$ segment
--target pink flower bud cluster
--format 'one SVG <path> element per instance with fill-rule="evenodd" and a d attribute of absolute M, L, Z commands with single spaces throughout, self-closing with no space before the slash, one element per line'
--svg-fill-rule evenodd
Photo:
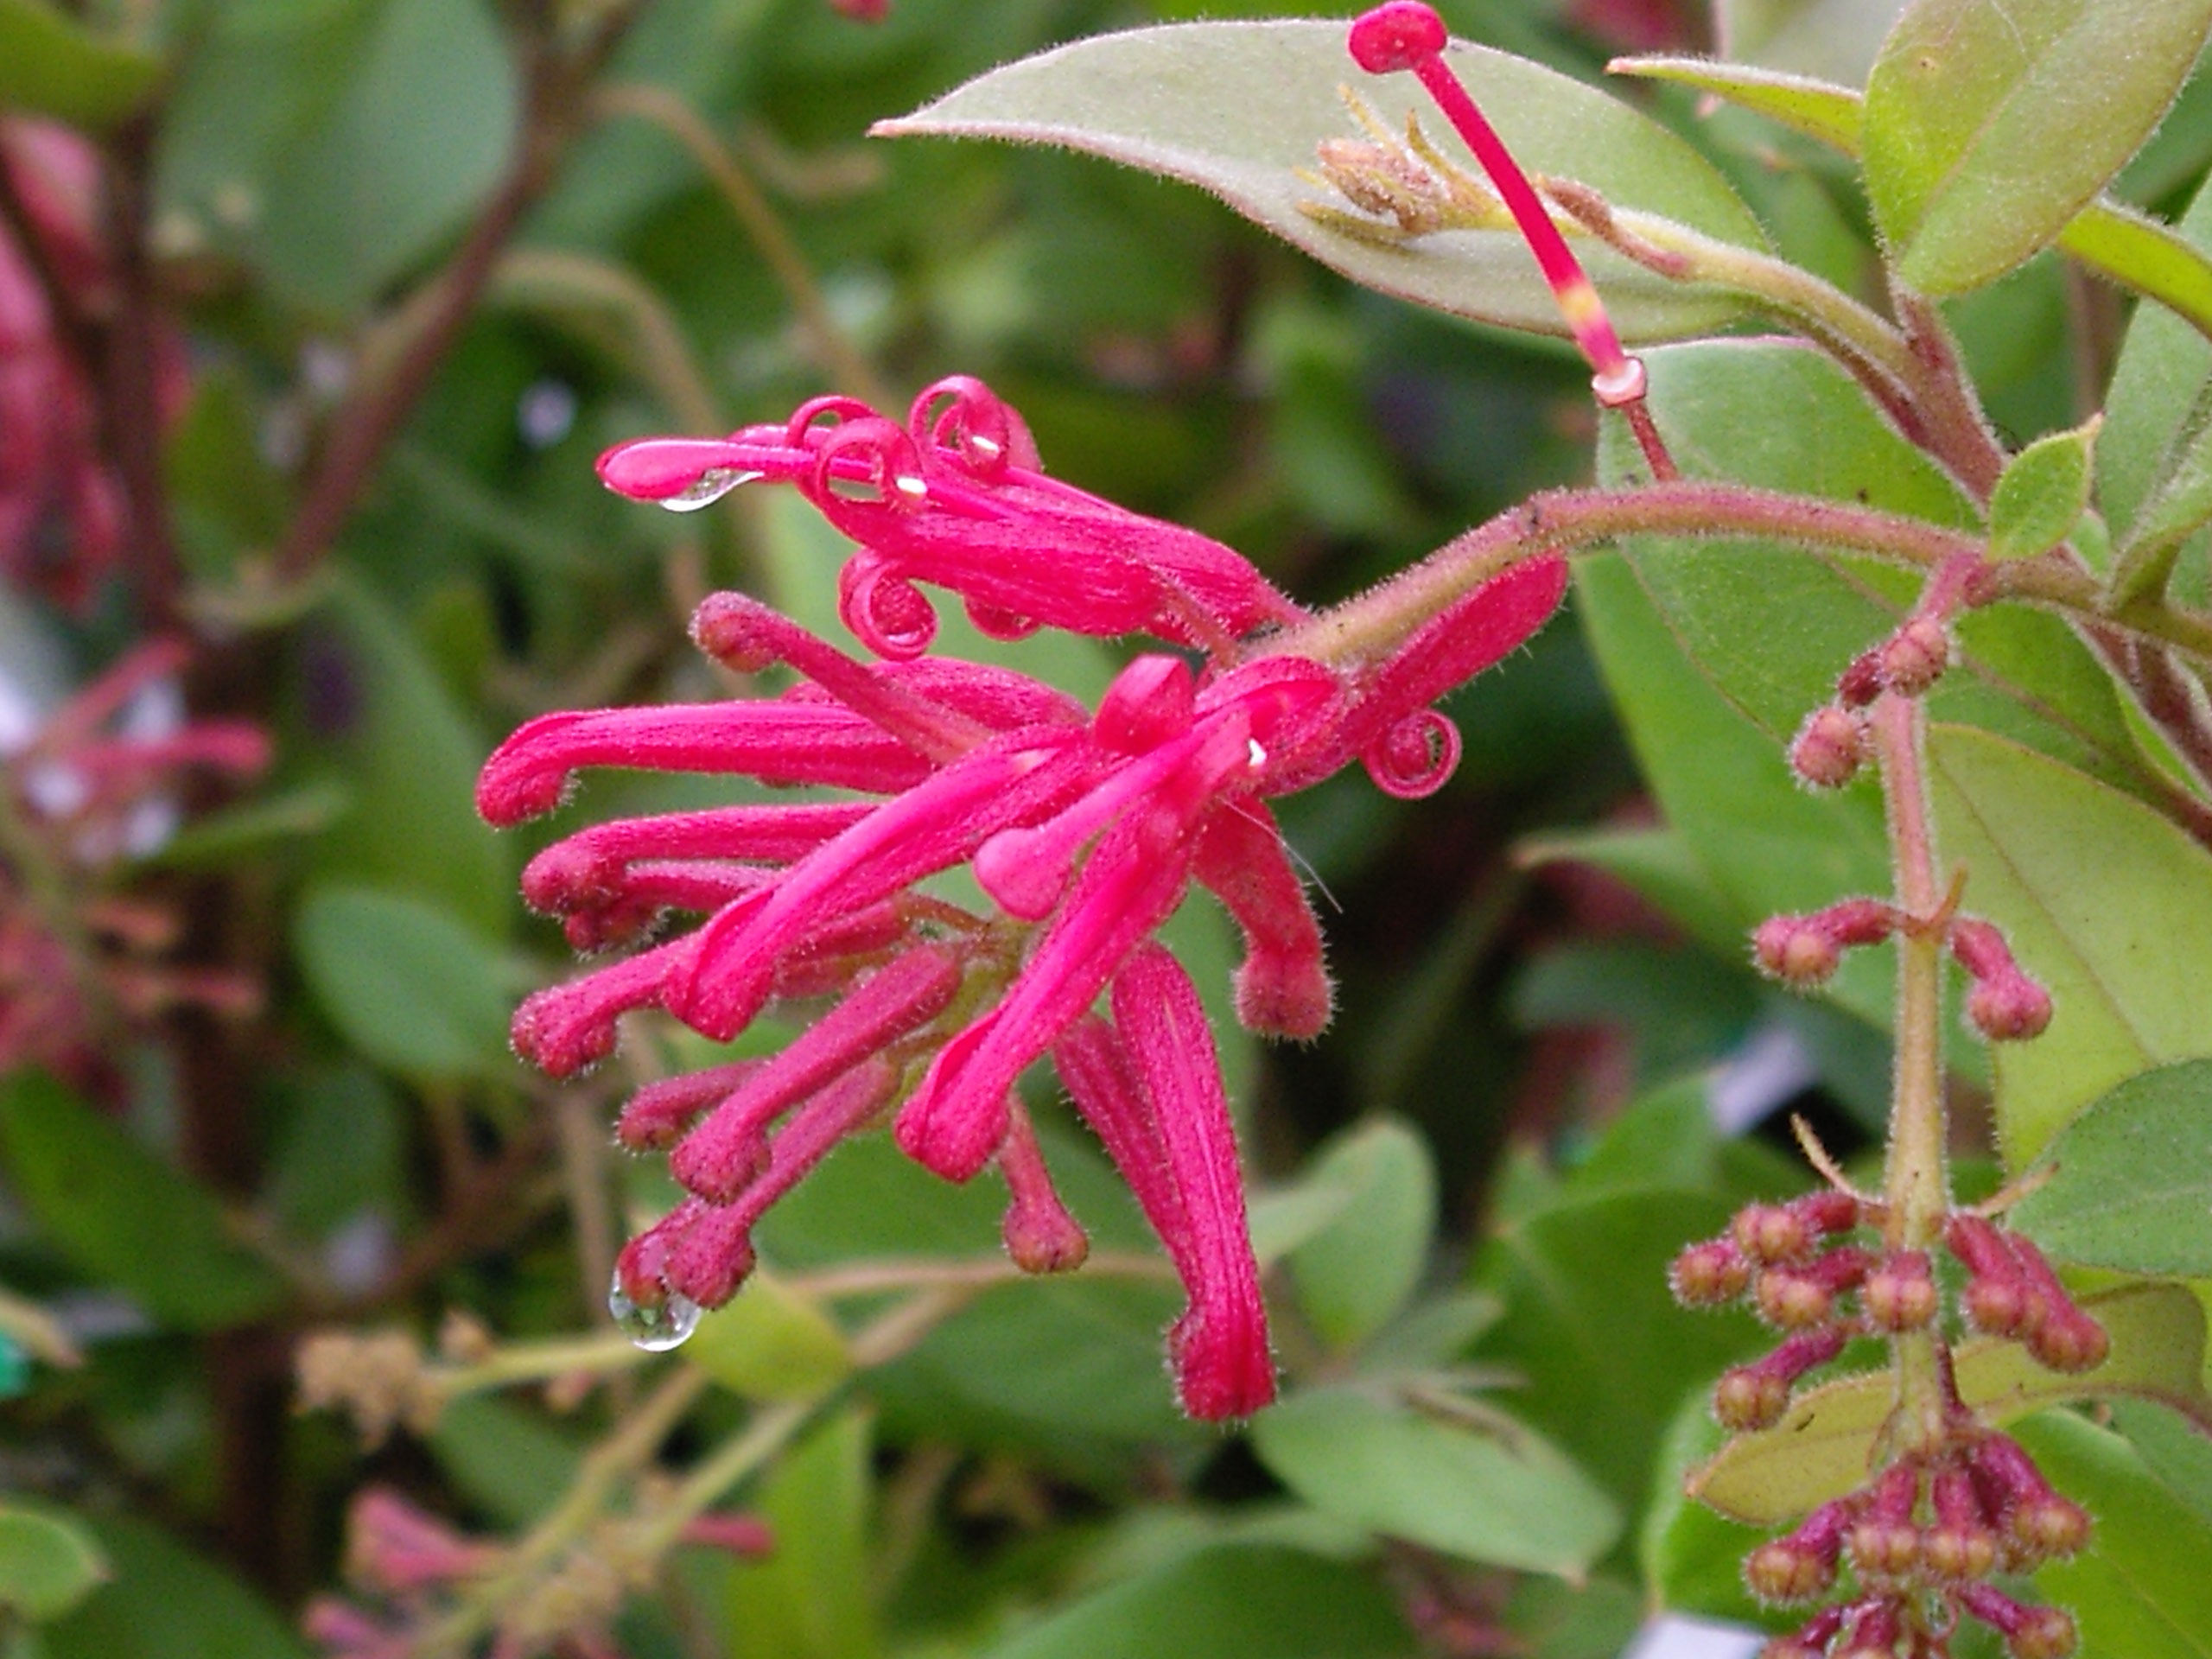
<path fill-rule="evenodd" d="M 1796 1632 L 1767 1643 L 1761 1659 L 1853 1659 L 1865 1655 L 1932 1656 L 1948 1651 L 1948 1638 L 1962 1618 L 1976 1619 L 1998 1631 L 2013 1659 L 2067 1659 L 2077 1642 L 2074 1622 L 2062 1609 L 2022 1604 L 1986 1581 L 1993 1573 L 2025 1574 L 2047 1561 L 2071 1557 L 2086 1543 L 2091 1522 L 2080 1506 L 2054 1492 L 2018 1443 L 2001 1434 L 1980 1431 L 1929 1458 L 1895 1461 L 1861 1490 L 1822 1505 L 1790 1533 L 1754 1549 L 1745 1564 L 1746 1584 L 1762 1601 L 1781 1605 L 1809 1604 L 1830 1595 L 1847 1566 L 1856 1586 L 1853 1594 L 1816 1613 Z"/>
<path fill-rule="evenodd" d="M 616 1134 L 629 1147 L 664 1150 L 689 1198 L 621 1252 L 617 1289 L 636 1308 L 725 1302 L 750 1271 L 760 1217 L 847 1135 L 887 1116 L 905 1153 L 955 1182 L 995 1165 L 1009 1188 L 1005 1243 L 1023 1268 L 1052 1272 L 1080 1262 L 1085 1238 L 1053 1192 L 1015 1083 L 1047 1054 L 1166 1245 L 1191 1298 L 1169 1338 L 1184 1406 L 1202 1418 L 1244 1415 L 1272 1398 L 1273 1374 L 1233 1136 L 1211 1033 L 1187 975 L 1151 938 L 1195 883 L 1215 896 L 1245 938 L 1234 1007 L 1251 1030 L 1308 1039 L 1327 1024 L 1332 999 L 1318 925 L 1267 803 L 1360 760 L 1383 789 L 1410 797 L 1440 787 L 1457 761 L 1458 734 L 1430 703 L 1522 642 L 1558 606 L 1566 573 L 1557 557 L 1520 565 L 1453 604 L 1392 651 L 1344 666 L 1268 649 L 1268 631 L 1304 614 L 1234 551 L 1192 531 L 1136 515 L 1044 476 L 1021 420 L 977 382 L 957 378 L 925 391 L 902 426 L 849 399 L 817 399 L 788 421 L 715 440 L 645 439 L 608 452 L 601 475 L 624 494 L 690 506 L 753 479 L 791 483 L 858 545 L 839 581 L 844 621 L 884 661 L 861 662 L 741 594 L 711 596 L 693 621 L 701 650 L 741 672 L 783 664 L 801 677 L 781 696 L 709 704 L 551 714 L 524 725 L 486 764 L 478 803 L 488 821 L 509 825 L 556 808 L 577 769 L 606 766 L 718 774 L 847 791 L 842 798 L 718 808 L 601 824 L 554 844 L 524 871 L 524 893 L 582 948 L 635 950 L 526 1001 L 513 1023 L 518 1051 L 557 1077 L 607 1056 L 623 1014 L 653 1007 L 718 1041 L 735 1038 L 771 1003 L 808 1000 L 827 1008 L 787 1049 L 651 1085 L 623 1109 Z M 927 653 L 935 617 L 918 583 L 950 590 L 987 632 L 1141 633 L 1203 656 L 1139 654 L 1091 710 L 1024 675 Z M 989 902 L 980 912 L 924 890 L 931 877 L 966 866 Z"/>
<path fill-rule="evenodd" d="M 1863 1488 L 1815 1510 L 1793 1532 L 1756 1548 L 1745 1563 L 1747 1585 L 1763 1600 L 1786 1605 L 1827 1599 L 1848 1566 L 1857 1591 L 1765 1649 L 1764 1659 L 1847 1659 L 1869 1652 L 1936 1656 L 1961 1616 L 1995 1626 L 2016 1659 L 2061 1659 L 2073 1649 L 2073 1624 L 2062 1611 L 2022 1606 L 1984 1582 L 1993 1574 L 2024 1573 L 2081 1548 L 2090 1526 L 2085 1511 L 2053 1491 L 2018 1443 L 1984 1427 L 1952 1391 L 1947 1421 L 1934 1442 L 1892 1461 Z M 1881 1203 L 1828 1188 L 1782 1205 L 1753 1204 L 1738 1213 L 1727 1235 L 1687 1247 L 1669 1274 L 1677 1298 L 1689 1306 L 1713 1306 L 1745 1300 L 1783 1338 L 1767 1356 L 1724 1374 L 1713 1397 L 1715 1415 L 1730 1432 L 1765 1430 L 1783 1422 L 1799 1381 L 1840 1356 L 1850 1339 L 1935 1331 L 1944 1306 L 1928 1252 L 1854 1243 L 1859 1229 L 1878 1230 L 1889 1217 Z M 2104 1330 L 2070 1298 L 2031 1241 L 1964 1211 L 1948 1217 L 1942 1243 L 1967 1273 L 1959 1306 L 1973 1329 L 2020 1342 L 2043 1365 L 2072 1373 L 2094 1369 L 2109 1351 Z"/>
<path fill-rule="evenodd" d="M 180 931 L 175 918 L 161 905 L 112 890 L 114 868 L 140 847 L 140 830 L 173 815 L 175 791 L 190 772 L 249 779 L 267 766 L 271 746 L 258 728 L 231 720 L 186 723 L 159 735 L 132 734 L 126 713 L 144 691 L 180 671 L 188 655 L 181 642 L 162 639 L 140 646 L 60 706 L 21 748 L 0 757 L 0 787 L 21 839 L 0 861 L 0 1076 L 26 1065 L 41 1066 L 94 1098 L 115 1097 L 121 1085 L 113 1038 L 183 1004 L 232 1014 L 251 1011 L 258 1002 L 255 987 L 229 972 L 181 967 L 164 960 Z"/>
<path fill-rule="evenodd" d="M 37 245 L 26 247 L 0 224 L 0 571 L 20 586 L 72 607 L 83 604 L 124 552 L 124 516 L 120 486 L 103 456 L 94 394 L 85 364 L 70 351 L 49 304 L 48 283 L 61 285 L 90 315 L 112 308 L 112 274 L 100 234 L 99 157 L 89 143 L 63 127 L 20 118 L 0 119 L 0 163 Z M 181 404 L 187 387 L 181 350 L 167 338 L 159 342 L 156 393 L 165 415 Z"/>
<path fill-rule="evenodd" d="M 1851 782 L 1869 754 L 1865 712 L 1882 695 L 1916 699 L 1931 690 L 1956 654 L 1954 626 L 1958 613 L 1975 600 L 1975 583 L 1988 566 L 1978 555 L 1963 555 L 1941 566 L 1927 583 L 1912 610 L 1888 637 L 1855 658 L 1838 678 L 1836 700 L 1813 710 L 1793 740 L 1788 753 L 1792 770 L 1803 783 L 1815 789 L 1840 788 Z"/>
<path fill-rule="evenodd" d="M 1878 944 L 1912 925 L 1895 906 L 1871 899 L 1857 897 L 1811 914 L 1775 916 L 1753 932 L 1752 957 L 1762 972 L 1796 990 L 1808 991 L 1827 984 L 1839 968 L 1844 950 Z M 2050 993 L 2021 969 L 1996 925 L 1984 919 L 1946 913 L 1932 919 L 1970 982 L 1966 1011 L 1970 1023 L 1990 1041 L 2031 1039 L 2047 1028 L 2053 1012 Z"/>

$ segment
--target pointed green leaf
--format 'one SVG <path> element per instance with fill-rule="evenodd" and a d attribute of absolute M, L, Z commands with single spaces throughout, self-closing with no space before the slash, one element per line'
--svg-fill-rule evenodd
<path fill-rule="evenodd" d="M 2212 1576 L 2204 1567 L 2212 1559 L 2212 1525 L 2165 1488 L 2124 1439 L 2069 1414 L 2052 1411 L 2018 1427 L 2014 1433 L 2054 1486 L 2088 1508 L 2095 1521 L 2087 1548 L 2070 1560 L 2049 1564 L 2036 1573 L 2037 1592 L 2072 1611 L 2079 1624 L 2083 1654 L 2139 1659 L 2206 1659 L 2212 1655 Z"/>
<path fill-rule="evenodd" d="M 2183 545 L 2212 518 L 2212 344 L 2176 317 L 2146 307 L 2139 310 L 2128 329 L 2109 389 L 2106 425 L 2098 448 L 2099 499 L 2113 531 L 2117 551 L 2109 584 L 2115 603 L 2159 594 Z M 2212 188 L 2200 192 L 2177 228 L 2177 238 L 2197 251 L 2212 248 Z"/>
<path fill-rule="evenodd" d="M 148 51 L 100 35 L 45 0 L 0 0 L 0 111 L 41 115 L 82 129 L 102 130 L 118 124 L 137 110 L 161 77 L 162 63 Z"/>
<path fill-rule="evenodd" d="M 2212 1060 L 2198 1060 L 2142 1072 L 2090 1104 L 2053 1141 L 2044 1161 L 2053 1168 L 2051 1178 L 2012 1211 L 2012 1220 L 2058 1261 L 2139 1274 L 2212 1278 Z"/>
<path fill-rule="evenodd" d="M 2082 427 L 2039 437 L 2008 462 L 1998 481 L 1990 505 L 1990 556 L 1998 559 L 2031 558 L 2060 544 L 2068 537 L 2088 505 L 2093 471 L 2093 447 L 2101 423 L 2094 416 Z"/>
<path fill-rule="evenodd" d="M 1353 1387 L 1311 1389 L 1287 1399 L 1253 1421 L 1253 1446 L 1263 1462 L 1308 1504 L 1370 1530 L 1484 1563 L 1578 1577 L 1605 1553 L 1621 1531 L 1621 1512 L 1607 1495 L 1542 1437 L 1498 1413 L 1493 1421 L 1450 1421 Z"/>
<path fill-rule="evenodd" d="M 35 1623 L 49 1620 L 66 1614 L 111 1574 L 100 1548 L 73 1518 L 64 1514 L 34 1511 L 10 1505 L 0 1508 L 0 1607 Z"/>
<path fill-rule="evenodd" d="M 1288 1259 L 1300 1309 L 1322 1338 L 1338 1349 L 1357 1345 L 1392 1319 L 1419 1285 L 1436 1224 L 1437 1183 L 1433 1160 L 1422 1137 L 1401 1122 L 1386 1120 L 1368 1123 L 1338 1138 L 1317 1155 L 1316 1176 L 1344 1185 L 1351 1193 L 1345 1208 L 1329 1225 L 1291 1252 Z"/>
<path fill-rule="evenodd" d="M 1853 157 L 1859 153 L 1864 99 L 1857 91 L 1826 80 L 1732 61 L 1660 55 L 1619 58 L 1607 65 L 1610 73 L 1687 85 L 1764 116 Z"/>
<path fill-rule="evenodd" d="M 985 137 L 1072 148 L 1198 185 L 1347 276 L 1379 290 L 1485 322 L 1556 334 L 1565 327 L 1523 243 L 1512 231 L 1451 232 L 1389 245 L 1326 227 L 1304 210 L 1306 204 L 1345 205 L 1311 175 L 1320 140 L 1357 134 L 1338 95 L 1350 81 L 1394 131 L 1417 108 L 1432 134 L 1444 131 L 1409 75 L 1363 78 L 1350 63 L 1341 22 L 1177 24 L 1097 37 L 996 69 L 910 116 L 877 125 L 878 134 Z M 1503 52 L 1460 43 L 1448 59 L 1529 171 L 1586 182 L 1618 207 L 1674 219 L 1722 240 L 1764 250 L 1764 233 L 1722 177 L 1677 137 L 1603 93 Z M 1586 254 L 1589 269 L 1624 338 L 1644 340 L 1705 331 L 1738 313 L 1729 296 L 1679 287 L 1598 248 Z"/>
<path fill-rule="evenodd" d="M 477 1077 L 512 1078 L 514 1064 L 507 1038 L 510 1008 L 501 961 L 478 937 L 431 905 L 407 896 L 339 884 L 312 886 L 294 918 L 294 943 L 303 973 L 327 1018 L 365 1058 L 388 1069 L 419 1079 Z"/>
<path fill-rule="evenodd" d="M 2212 0 L 1915 0 L 1888 38 L 1868 79 L 1863 139 L 1867 188 L 1877 221 L 1906 283 L 1929 294 L 1957 294 L 1993 280 L 2054 240 L 2152 132 L 2212 30 Z"/>
<path fill-rule="evenodd" d="M 1964 906 L 1999 924 L 2019 963 L 2050 991 L 2056 1010 L 2049 1031 L 2037 1040 L 1995 1046 L 1999 1144 L 2011 1170 L 2024 1169 L 2083 1107 L 2134 1074 L 2166 1063 L 2212 1054 L 2212 1021 L 2207 1020 L 2204 987 L 2212 984 L 2212 935 L 2176 919 L 2212 915 L 2212 854 L 2153 809 L 2048 758 L 1981 731 L 1940 725 L 1930 733 L 1931 782 L 1943 861 L 1968 870 Z"/>
<path fill-rule="evenodd" d="M 86 1272 L 121 1287 L 161 1324 L 181 1330 L 218 1329 L 264 1314 L 283 1300 L 286 1286 L 271 1268 L 233 1242 L 217 1200 L 207 1190 L 149 1151 L 111 1117 L 95 1110 L 43 1074 L 21 1071 L 0 1084 L 0 1146 L 14 1191 L 51 1241 Z"/>
<path fill-rule="evenodd" d="M 2046 1370 L 2019 1344 L 1983 1338 L 1958 1347 L 1955 1363 L 1960 1394 L 1984 1421 L 2000 1427 L 2048 1406 L 2076 1400 L 2129 1396 L 2158 1400 L 2212 1423 L 2212 1401 L 2204 1392 L 2205 1318 L 2203 1309 L 2187 1291 L 2172 1286 L 2137 1286 L 2085 1300 L 2084 1306 L 2104 1326 L 2112 1344 L 2107 1363 L 2088 1373 L 2069 1376 Z M 1865 1483 L 1879 1436 L 1894 1408 L 1894 1379 L 1887 1370 L 1840 1379 L 1800 1394 L 1779 1425 L 1732 1440 L 1689 1478 L 1691 1494 L 1729 1517 L 1760 1527 L 1782 1524 Z"/>

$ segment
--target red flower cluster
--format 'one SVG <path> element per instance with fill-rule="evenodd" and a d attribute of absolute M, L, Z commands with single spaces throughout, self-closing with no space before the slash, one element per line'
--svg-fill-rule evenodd
<path fill-rule="evenodd" d="M 119 486 L 102 456 L 92 390 L 61 340 L 48 300 L 48 283 L 64 287 L 88 314 L 105 308 L 111 275 L 99 230 L 100 199 L 98 153 L 77 134 L 48 123 L 16 118 L 0 120 L 0 163 L 36 245 L 23 247 L 0 225 L 0 573 L 65 605 L 79 605 L 121 556 L 124 523 Z M 156 391 L 164 413 L 181 404 L 187 384 L 181 349 L 163 342 Z"/>
<path fill-rule="evenodd" d="M 726 1301 L 750 1269 L 754 1222 L 845 1135 L 889 1111 L 902 1149 L 944 1178 L 965 1181 L 995 1160 L 1012 1192 L 1005 1238 L 1022 1267 L 1051 1271 L 1081 1261 L 1084 1235 L 1054 1196 L 1014 1084 L 1046 1052 L 1160 1235 L 1191 1295 L 1171 1339 L 1185 1407 L 1202 1417 L 1244 1415 L 1271 1398 L 1274 1382 L 1231 1128 L 1211 1034 L 1187 976 L 1150 938 L 1197 882 L 1220 899 L 1246 938 L 1236 1008 L 1248 1027 L 1294 1039 L 1316 1035 L 1331 1012 L 1319 931 L 1267 804 L 1361 759 L 1382 788 L 1414 796 L 1440 786 L 1457 760 L 1457 732 L 1428 704 L 1523 641 L 1558 606 L 1566 571 L 1555 558 L 1520 566 L 1462 601 L 1383 658 L 1347 667 L 1268 647 L 1268 630 L 1306 618 L 1232 550 L 1045 478 L 1020 417 L 974 380 L 953 380 L 925 391 L 904 428 L 848 399 L 818 400 L 782 426 L 748 428 L 724 440 L 648 439 L 608 453 L 601 476 L 626 495 L 692 505 L 756 478 L 791 482 L 859 545 L 840 582 L 844 620 L 888 662 L 860 662 L 742 594 L 715 594 L 696 613 L 693 638 L 710 657 L 744 671 L 784 663 L 804 678 L 774 699 L 549 715 L 524 726 L 489 760 L 478 786 L 485 817 L 508 825 L 553 809 L 576 769 L 599 765 L 717 773 L 857 791 L 861 799 L 690 811 L 585 829 L 532 861 L 523 889 L 585 950 L 639 939 L 668 912 L 703 915 L 697 926 L 529 999 L 514 1022 L 518 1051 L 556 1076 L 608 1054 L 621 1013 L 658 1007 L 709 1038 L 731 1039 L 778 997 L 836 998 L 833 1007 L 783 1052 L 653 1084 L 628 1103 L 617 1133 L 631 1147 L 664 1147 L 690 1197 L 624 1250 L 616 1291 L 636 1307 L 676 1311 Z M 918 582 L 950 589 L 989 632 L 1140 633 L 1205 654 L 1137 656 L 1092 710 L 1020 674 L 925 654 L 935 618 Z M 918 889 L 932 875 L 968 866 L 996 910 L 979 915 Z"/>

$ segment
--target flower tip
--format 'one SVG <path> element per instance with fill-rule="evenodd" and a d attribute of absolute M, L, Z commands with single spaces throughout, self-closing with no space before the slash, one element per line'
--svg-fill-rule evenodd
<path fill-rule="evenodd" d="M 1441 19 L 1432 7 L 1417 0 L 1392 0 L 1362 15 L 1351 26 L 1348 44 L 1351 56 L 1363 71 L 1375 75 L 1413 68 L 1442 53 L 1449 37 Z"/>
<path fill-rule="evenodd" d="M 1247 1419 L 1271 1403 L 1275 1396 L 1275 1374 L 1267 1340 L 1264 1316 L 1255 1306 L 1248 1316 L 1223 1321 L 1210 1319 L 1196 1306 L 1171 1331 L 1170 1345 L 1180 1402 L 1188 1416 L 1205 1422 Z"/>

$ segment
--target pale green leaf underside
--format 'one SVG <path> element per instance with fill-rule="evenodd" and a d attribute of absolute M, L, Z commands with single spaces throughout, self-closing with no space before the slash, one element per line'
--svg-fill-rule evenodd
<path fill-rule="evenodd" d="M 1301 204 L 1345 205 L 1329 187 L 1307 178 L 1321 139 L 1357 135 L 1339 94 L 1348 83 L 1396 130 L 1414 109 L 1450 154 L 1464 155 L 1408 75 L 1366 78 L 1350 62 L 1341 22 L 1177 24 L 1096 37 L 995 69 L 910 116 L 877 124 L 878 135 L 988 137 L 1073 149 L 1197 185 L 1353 280 L 1378 290 L 1488 323 L 1556 334 L 1566 331 L 1522 239 L 1510 232 L 1449 232 L 1386 246 L 1323 226 Z M 1764 233 L 1719 174 L 1675 135 L 1603 93 L 1536 65 L 1489 48 L 1457 44 L 1448 57 L 1523 166 L 1533 173 L 1575 179 L 1599 189 L 1613 205 L 1672 219 L 1715 238 L 1765 251 Z M 1738 315 L 1740 304 L 1725 293 L 1670 283 L 1585 242 L 1581 252 L 1624 338 L 1649 340 L 1707 331 Z"/>
<path fill-rule="evenodd" d="M 2125 1288 L 2086 1304 L 2112 1338 L 2110 1357 L 2093 1372 L 2070 1376 L 2044 1370 L 2018 1344 L 1981 1338 L 1957 1350 L 1956 1371 L 1960 1393 L 1984 1422 L 1999 1427 L 2044 1408 L 2073 1400 L 2126 1395 L 2159 1399 L 2205 1421 L 2207 1402 L 2201 1377 L 2205 1339 L 2204 1311 L 2187 1290 L 2166 1285 Z M 1894 1379 L 1885 1370 L 1841 1379 L 1801 1394 L 1779 1425 L 1736 1438 L 1688 1478 L 1691 1494 L 1726 1516 L 1754 1525 L 1777 1526 L 1864 1484 L 1871 1471 L 1878 1439 L 1894 1407 Z"/>

